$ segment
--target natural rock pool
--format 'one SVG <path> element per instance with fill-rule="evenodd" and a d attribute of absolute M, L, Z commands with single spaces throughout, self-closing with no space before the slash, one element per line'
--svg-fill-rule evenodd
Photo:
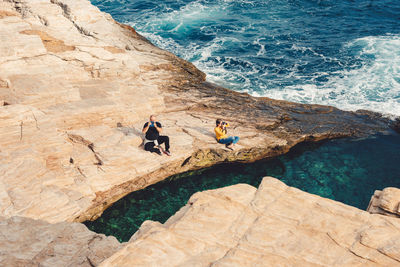
<path fill-rule="evenodd" d="M 201 170 L 172 176 L 163 181 L 139 191 L 133 192 L 115 203 L 108 209 L 94 222 L 84 222 L 88 228 L 96 232 L 115 236 L 121 241 L 128 241 L 145 220 L 153 220 L 163 223 L 184 205 L 195 192 L 227 186 L 239 183 L 246 183 L 257 187 L 264 176 L 272 176 L 280 179 L 288 185 L 315 194 L 342 202 L 365 210 L 374 191 L 382 189 L 389 186 L 400 187 L 400 135 L 394 135 L 382 135 L 364 139 L 342 139 L 325 141 L 318 143 L 304 143 L 296 146 L 289 153 L 270 160 L 264 160 L 253 163 L 222 164 Z"/>

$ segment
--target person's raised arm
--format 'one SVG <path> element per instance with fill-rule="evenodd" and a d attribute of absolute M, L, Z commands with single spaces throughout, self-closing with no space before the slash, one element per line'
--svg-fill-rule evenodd
<path fill-rule="evenodd" d="M 145 134 L 148 130 L 150 126 L 150 122 L 146 122 L 148 123 L 145 123 L 144 128 L 143 126 L 142 133 L 144 133 Z"/>
<path fill-rule="evenodd" d="M 162 128 L 161 123 L 160 125 L 157 121 L 156 123 L 155 121 L 154 126 L 159 133 L 161 134 L 162 130 Z M 159 125 L 161 126 L 158 126 Z"/>
<path fill-rule="evenodd" d="M 226 135 L 227 133 L 227 127 L 230 127 L 229 123 L 225 122 L 225 124 L 223 126 L 223 130 L 222 130 Z"/>

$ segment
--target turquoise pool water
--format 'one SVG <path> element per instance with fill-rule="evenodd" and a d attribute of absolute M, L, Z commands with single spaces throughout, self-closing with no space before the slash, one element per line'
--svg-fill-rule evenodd
<path fill-rule="evenodd" d="M 361 209 L 365 210 L 374 191 L 390 186 L 400 187 L 400 135 L 387 135 L 364 139 L 342 139 L 313 143 L 307 143 L 298 145 L 285 155 L 269 160 L 264 160 L 249 164 L 223 164 L 198 171 L 173 176 L 161 182 L 130 194 L 117 202 L 103 213 L 101 217 L 95 221 L 84 223 L 93 231 L 115 236 L 121 241 L 128 241 L 145 220 L 159 221 L 163 223 L 184 205 L 195 192 L 227 186 L 239 183 L 246 183 L 257 187 L 264 176 L 272 176 L 280 179 L 287 184 L 311 193 L 343 202 Z"/>

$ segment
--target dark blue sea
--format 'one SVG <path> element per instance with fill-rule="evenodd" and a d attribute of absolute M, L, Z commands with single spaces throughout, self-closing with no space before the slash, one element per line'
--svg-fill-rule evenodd
<path fill-rule="evenodd" d="M 101 10 L 110 13 L 116 20 L 130 25 L 156 45 L 170 51 L 191 62 L 207 74 L 208 80 L 236 91 L 247 92 L 253 95 L 282 99 L 305 103 L 329 104 L 345 110 L 367 109 L 388 114 L 400 115 L 400 1 L 396 0 L 194 0 L 160 0 L 156 1 L 120 0 L 91 0 Z"/>

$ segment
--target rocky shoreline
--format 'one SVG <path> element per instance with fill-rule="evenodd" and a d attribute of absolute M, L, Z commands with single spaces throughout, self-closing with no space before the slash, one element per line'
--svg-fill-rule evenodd
<path fill-rule="evenodd" d="M 239 93 L 208 83 L 204 74 L 190 63 L 154 46 L 129 26 L 118 23 L 85 0 L 58 0 L 40 1 L 8 0 L 0 2 L 0 150 L 0 215 L 6 219 L 18 216 L 43 220 L 49 223 L 80 222 L 97 218 L 110 205 L 127 194 L 162 180 L 171 175 L 228 161 L 249 162 L 282 154 L 300 142 L 354 136 L 365 136 L 398 130 L 398 123 L 375 113 L 366 111 L 348 112 L 327 106 L 301 104 L 264 98 L 256 98 L 244 93 Z M 171 157 L 153 155 L 143 150 L 141 128 L 150 115 L 157 114 L 171 140 L 173 153 Z M 233 152 L 216 143 L 212 131 L 216 117 L 222 117 L 234 126 L 231 133 L 241 137 L 240 146 Z"/>
<path fill-rule="evenodd" d="M 400 220 L 378 215 L 373 215 L 342 203 L 319 197 L 288 186 L 275 178 L 265 177 L 258 189 L 245 184 L 239 184 L 223 188 L 196 193 L 191 197 L 186 206 L 182 208 L 164 224 L 147 220 L 124 247 L 102 263 L 101 266 L 259 266 L 400 266 L 400 238 Z"/>

